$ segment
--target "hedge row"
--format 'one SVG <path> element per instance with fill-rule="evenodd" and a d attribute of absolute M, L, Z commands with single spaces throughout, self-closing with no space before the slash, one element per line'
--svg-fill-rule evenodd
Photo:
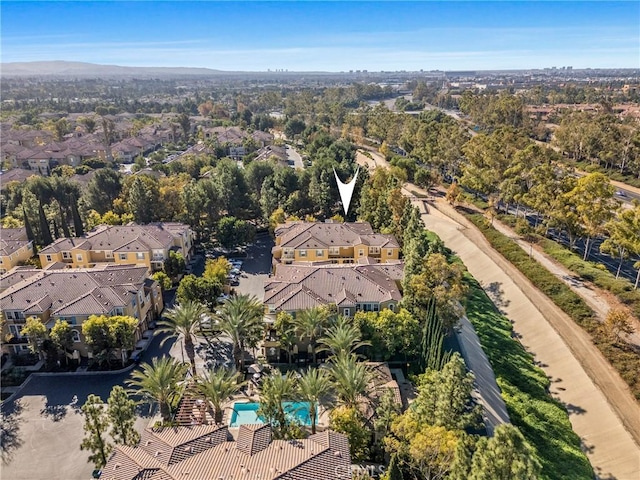
<path fill-rule="evenodd" d="M 523 273 L 534 285 L 544 293 L 578 324 L 589 333 L 594 343 L 629 385 L 635 397 L 640 401 L 640 355 L 628 344 L 621 342 L 613 344 L 603 331 L 592 310 L 584 301 L 563 282 L 532 258 L 511 239 L 487 224 L 485 218 L 480 214 L 465 214 L 479 229 L 484 235 L 492 246 Z"/>

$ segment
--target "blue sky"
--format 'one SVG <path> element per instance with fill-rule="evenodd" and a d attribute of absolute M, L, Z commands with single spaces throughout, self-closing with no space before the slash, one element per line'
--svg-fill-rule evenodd
<path fill-rule="evenodd" d="M 640 2 L 552 2 L 548 1 L 512 2 L 217 2 L 210 1 L 192 2 L 12 2 L 1 0 L 1 62 L 49 60 L 62 60 L 137 66 L 175 66 L 206 67 L 224 70 L 262 71 L 280 69 L 303 71 L 393 70 L 512 69 L 571 65 L 575 68 L 595 67 L 640 67 Z"/>

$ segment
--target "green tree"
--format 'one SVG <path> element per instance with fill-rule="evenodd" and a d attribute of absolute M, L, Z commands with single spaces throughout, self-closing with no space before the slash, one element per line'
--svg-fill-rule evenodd
<path fill-rule="evenodd" d="M 29 348 L 33 353 L 37 354 L 42 358 L 44 354 L 44 344 L 48 337 L 47 328 L 38 317 L 28 317 L 24 326 L 21 332 L 22 335 L 28 337 Z"/>
<path fill-rule="evenodd" d="M 534 450 L 521 434 L 517 427 L 509 424 L 503 424 L 496 428 L 492 437 L 480 441 L 473 457 L 470 480 L 482 480 L 486 479 L 499 480 L 533 480 L 539 478 L 540 466 L 535 456 Z"/>
<path fill-rule="evenodd" d="M 135 222 L 141 224 L 148 224 L 156 219 L 156 212 L 160 194 L 157 180 L 147 175 L 135 175 L 128 188 L 127 207 L 129 211 L 133 216 Z"/>
<path fill-rule="evenodd" d="M 113 316 L 109 318 L 109 332 L 113 348 L 120 350 L 120 355 L 123 367 L 125 364 L 127 351 L 133 350 L 135 343 L 135 335 L 138 325 L 138 321 L 136 318 L 129 316 Z"/>
<path fill-rule="evenodd" d="M 217 240 L 222 247 L 229 249 L 239 246 L 245 245 L 252 242 L 255 238 L 255 228 L 246 221 L 237 219 L 235 217 L 229 216 L 221 219 L 217 224 L 216 237 Z"/>
<path fill-rule="evenodd" d="M 339 317 L 338 321 L 326 330 L 323 336 L 317 341 L 320 346 L 317 350 L 318 352 L 325 351 L 329 351 L 332 355 L 349 354 L 354 353 L 360 348 L 366 346 L 371 346 L 370 342 L 362 340 L 360 331 L 358 327 L 351 323 L 350 319 L 343 317 Z"/>
<path fill-rule="evenodd" d="M 366 364 L 359 362 L 354 354 L 344 354 L 344 353 L 331 358 L 330 374 L 333 380 L 335 393 L 339 404 L 352 408 L 357 408 L 362 401 L 368 398 L 368 390 L 371 379 L 371 373 Z"/>
<path fill-rule="evenodd" d="M 240 382 L 241 375 L 237 372 L 233 372 L 226 369 L 220 368 L 218 369 L 213 369 L 196 378 L 195 389 L 201 395 L 211 404 L 214 414 L 214 420 L 216 424 L 221 424 L 223 419 L 223 404 L 239 392 L 245 382 Z"/>
<path fill-rule="evenodd" d="M 102 168 L 97 170 L 89 182 L 83 196 L 83 200 L 89 209 L 93 209 L 99 213 L 104 214 L 113 208 L 113 202 L 120 194 L 122 190 L 122 175 L 111 168 Z"/>
<path fill-rule="evenodd" d="M 351 459 L 353 463 L 365 461 L 369 458 L 369 444 L 371 436 L 371 432 L 367 427 L 364 419 L 356 407 L 341 406 L 334 409 L 330 412 L 330 428 L 337 432 L 345 434 L 348 437 Z"/>
<path fill-rule="evenodd" d="M 135 410 L 136 406 L 135 402 L 129 398 L 124 388 L 119 385 L 117 385 L 112 388 L 108 401 L 108 406 L 107 413 L 111 426 L 111 435 L 115 443 L 130 446 L 134 446 L 140 441 L 140 436 L 134 426 L 136 418 Z"/>
<path fill-rule="evenodd" d="M 65 359 L 67 365 L 68 363 L 68 351 L 72 349 L 74 344 L 72 331 L 68 322 L 58 319 L 48 334 L 56 347 L 63 352 Z"/>
<path fill-rule="evenodd" d="M 441 371 L 428 370 L 418 378 L 418 395 L 413 405 L 413 409 L 422 421 L 432 425 L 444 427 L 448 430 L 463 430 L 470 427 L 477 427 L 481 422 L 480 408 L 473 400 L 471 394 L 473 389 L 474 375 L 466 370 L 465 363 L 458 353 L 454 353 L 449 361 Z"/>
<path fill-rule="evenodd" d="M 91 393 L 82 407 L 82 411 L 85 417 L 84 429 L 85 433 L 85 437 L 82 441 L 80 449 L 92 452 L 89 457 L 89 461 L 93 462 L 98 469 L 105 465 L 113 447 L 107 441 L 105 437 L 109 426 L 109 422 L 106 410 L 101 398 Z"/>
<path fill-rule="evenodd" d="M 131 373 L 131 378 L 125 382 L 130 388 L 131 393 L 143 396 L 148 401 L 154 401 L 158 403 L 163 421 L 168 422 L 171 418 L 172 409 L 177 403 L 180 397 L 181 390 L 180 386 L 184 379 L 188 368 L 186 364 L 180 363 L 174 359 L 169 357 L 164 357 L 160 358 L 153 358 L 151 364 L 145 363 L 141 364 L 141 370 L 136 370 Z"/>
<path fill-rule="evenodd" d="M 320 413 L 319 408 L 322 402 L 326 400 L 333 390 L 331 380 L 324 370 L 318 369 L 312 369 L 310 366 L 305 373 L 300 378 L 298 382 L 298 387 L 300 400 L 309 403 L 309 413 L 311 421 L 311 426 L 312 434 L 316 434 L 316 424 Z"/>
<path fill-rule="evenodd" d="M 296 438 L 300 433 L 297 425 L 293 423 L 295 421 L 286 413 L 284 402 L 290 401 L 294 401 L 298 399 L 297 387 L 294 372 L 290 371 L 283 375 L 279 370 L 275 369 L 272 373 L 263 380 L 260 393 L 260 406 L 258 410 L 258 415 L 265 418 L 266 423 L 270 423 L 273 433 L 275 439 L 287 439 Z"/>
<path fill-rule="evenodd" d="M 207 314 L 207 309 L 203 304 L 193 301 L 183 301 L 166 312 L 163 317 L 158 323 L 158 328 L 155 333 L 157 335 L 168 334 L 162 340 L 160 344 L 162 347 L 169 339 L 176 338 L 182 338 L 185 350 L 191 364 L 193 377 L 196 375 L 195 352 L 195 346 L 196 336 L 202 332 L 202 320 Z"/>
<path fill-rule="evenodd" d="M 465 295 L 467 289 L 463 279 L 463 267 L 458 264 L 449 264 L 446 257 L 439 253 L 434 253 L 427 256 L 422 265 L 422 273 L 413 276 L 409 279 L 408 286 L 405 290 L 405 303 L 424 312 L 431 298 L 435 299 L 437 313 L 444 327 L 449 330 L 455 325 L 464 313 L 464 309 L 461 303 Z"/>
<path fill-rule="evenodd" d="M 215 259 L 207 259 L 204 270 L 203 277 L 223 285 L 232 268 L 231 263 L 224 257 L 219 257 Z"/>
<path fill-rule="evenodd" d="M 278 312 L 274 326 L 280 347 L 286 351 L 289 365 L 292 363 L 292 351 L 297 339 L 292 315 L 287 312 L 282 311 Z"/>
<path fill-rule="evenodd" d="M 218 321 L 216 327 L 219 332 L 227 336 L 231 342 L 234 361 L 236 370 L 242 372 L 244 369 L 244 352 L 246 348 L 254 348 L 262 338 L 264 329 L 263 320 L 263 305 L 257 298 L 247 295 L 239 295 L 233 296 L 224 302 L 215 316 Z"/>
<path fill-rule="evenodd" d="M 313 363 L 316 364 L 316 348 L 319 338 L 321 338 L 329 320 L 329 315 L 327 309 L 323 307 L 314 307 L 309 309 L 296 312 L 293 323 L 300 340 L 307 340 L 309 343 L 309 349 L 311 350 Z"/>
<path fill-rule="evenodd" d="M 176 297 L 179 303 L 188 302 L 198 302 L 207 306 L 210 310 L 214 310 L 217 304 L 217 297 L 222 293 L 222 286 L 216 282 L 204 277 L 200 277 L 190 274 L 182 278 L 176 292 Z"/>
<path fill-rule="evenodd" d="M 611 340 L 614 343 L 619 343 L 624 335 L 630 335 L 634 333 L 634 329 L 630 319 L 630 315 L 627 310 L 620 308 L 612 308 L 607 314 L 603 326 L 605 333 Z"/>
<path fill-rule="evenodd" d="M 129 316 L 121 316 L 91 315 L 82 325 L 82 333 L 88 346 L 90 347 L 94 355 L 102 361 L 109 362 L 115 349 L 121 349 L 121 359 L 124 365 L 124 360 L 126 351 L 132 349 L 135 338 L 135 334 L 138 324 L 137 319 Z"/>
<path fill-rule="evenodd" d="M 179 252 L 172 251 L 169 252 L 169 257 L 165 259 L 163 267 L 165 273 L 172 279 L 176 278 L 176 277 L 184 272 L 186 266 L 184 256 Z"/>
<path fill-rule="evenodd" d="M 357 312 L 354 318 L 354 325 L 358 326 L 362 334 L 363 339 L 370 343 L 371 347 L 369 351 L 373 357 L 388 360 L 401 354 L 407 359 L 417 355 L 419 346 L 420 324 L 414 316 L 406 308 L 401 308 L 397 313 L 386 308 L 379 312 L 367 312 L 361 311 Z"/>
<path fill-rule="evenodd" d="M 154 281 L 158 282 L 164 292 L 172 288 L 172 282 L 169 276 L 163 271 L 158 271 L 151 276 Z"/>
<path fill-rule="evenodd" d="M 616 273 L 618 279 L 624 259 L 629 257 L 630 254 L 640 254 L 640 205 L 635 205 L 630 209 L 624 208 L 619 211 L 616 216 L 605 225 L 608 236 L 602 243 L 600 249 L 603 253 L 618 257 L 619 261 Z"/>
<path fill-rule="evenodd" d="M 405 480 L 399 466 L 398 455 L 396 454 L 392 454 L 390 462 L 388 468 L 385 474 L 384 480 Z"/>
<path fill-rule="evenodd" d="M 177 122 L 182 130 L 184 140 L 188 140 L 191 130 L 191 125 L 190 120 L 188 115 L 184 113 L 183 113 L 178 116 L 177 121 Z"/>

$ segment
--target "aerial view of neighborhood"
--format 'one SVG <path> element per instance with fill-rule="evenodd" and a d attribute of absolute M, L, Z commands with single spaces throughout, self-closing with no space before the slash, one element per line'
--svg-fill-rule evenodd
<path fill-rule="evenodd" d="M 3 1 L 0 5 L 0 479 L 17 480 L 640 480 L 640 2 L 336 1 L 169 1 Z"/>

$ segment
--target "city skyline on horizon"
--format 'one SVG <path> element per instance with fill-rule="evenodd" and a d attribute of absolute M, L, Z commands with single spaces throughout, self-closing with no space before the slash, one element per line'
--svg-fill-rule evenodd
<path fill-rule="evenodd" d="M 640 68 L 640 5 L 636 2 L 574 2 L 185 2 L 2 2 L 0 10 L 2 14 L 1 59 L 3 63 L 59 60 L 111 65 L 145 67 L 201 67 L 227 71 L 315 71 L 334 72 L 349 71 L 516 70 L 571 66 L 575 69 L 590 68 Z"/>

